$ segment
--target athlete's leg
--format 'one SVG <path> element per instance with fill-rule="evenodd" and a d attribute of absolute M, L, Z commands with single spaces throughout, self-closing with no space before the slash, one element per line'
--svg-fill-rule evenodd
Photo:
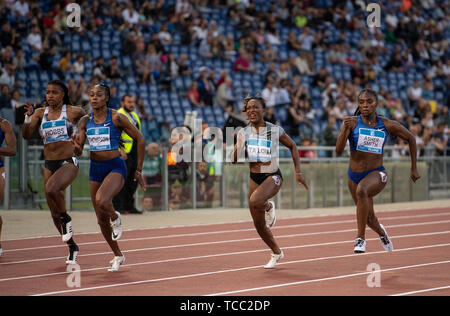
<path fill-rule="evenodd" d="M 359 238 L 365 239 L 365 229 L 368 224 L 373 230 L 379 234 L 384 234 L 374 213 L 373 202 L 373 197 L 383 190 L 386 185 L 386 183 L 380 174 L 380 171 L 373 171 L 364 178 L 356 187 L 354 193 L 356 197 L 358 231 L 357 236 Z"/>
<path fill-rule="evenodd" d="M 47 203 L 50 209 L 53 221 L 60 234 L 62 234 L 62 223 L 61 216 L 66 213 L 64 190 L 74 181 L 78 174 L 78 166 L 71 164 L 65 164 L 59 168 L 56 172 L 52 174 L 50 170 L 44 168 L 44 182 L 45 192 Z"/>
<path fill-rule="evenodd" d="M 118 216 L 115 212 L 112 202 L 112 198 L 120 191 L 124 183 L 124 179 L 121 174 L 113 172 L 106 177 L 102 183 L 90 181 L 90 187 L 91 199 L 95 210 L 99 226 L 105 239 L 116 256 L 122 256 L 122 255 L 117 242 L 112 239 L 112 230 L 110 221 L 116 220 Z"/>
<path fill-rule="evenodd" d="M 249 206 L 255 228 L 262 239 L 272 251 L 274 254 L 280 254 L 281 250 L 277 244 L 270 229 L 266 225 L 265 216 L 265 212 L 271 207 L 268 200 L 277 194 L 281 187 L 282 181 L 278 175 L 279 180 L 276 184 L 272 176 L 271 176 L 258 186 L 254 181 L 250 179 L 249 202 Z"/>
<path fill-rule="evenodd" d="M 3 175 L 5 171 L 3 166 L 1 169 L 0 167 L 0 202 L 1 204 L 4 192 L 5 183 L 5 179 L 3 176 Z M 0 218 L 0 249 L 1 247 L 1 241 L 2 227 L 3 223 L 1 215 Z"/>

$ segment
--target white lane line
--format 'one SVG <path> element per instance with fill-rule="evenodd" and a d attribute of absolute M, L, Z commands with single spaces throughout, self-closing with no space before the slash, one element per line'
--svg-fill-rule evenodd
<path fill-rule="evenodd" d="M 63 294 L 93 290 L 140 284 L 151 283 L 181 279 L 192 278 L 210 275 L 241 271 L 255 269 L 262 269 L 261 265 L 257 266 L 250 266 L 232 269 L 206 272 L 193 274 L 154 279 L 135 281 L 133 282 L 117 283 L 107 285 L 84 288 L 65 290 L 34 294 L 33 296 L 41 296 L 50 295 Z M 367 256 L 377 254 L 387 254 L 388 252 L 384 251 L 375 252 L 358 254 L 353 254 L 307 259 L 277 263 L 280 265 L 284 265 L 301 263 L 319 261 L 337 259 L 359 256 Z M 450 246 L 450 242 L 445 244 L 441 244 L 399 249 L 395 250 L 395 252 L 403 252 L 407 251 Z M 372 273 L 370 272 L 366 272 L 363 274 Z M 450 261 L 445 261 L 445 263 L 450 262 Z"/>
<path fill-rule="evenodd" d="M 447 212 L 415 215 L 402 215 L 398 216 L 384 217 L 390 213 L 398 212 L 398 210 L 379 212 L 377 215 L 381 220 L 419 218 L 424 217 L 443 216 L 450 215 L 450 208 L 446 207 L 438 207 L 440 208 L 424 209 L 411 209 L 411 211 L 419 211 L 424 210 L 428 212 L 443 210 L 447 210 Z M 229 225 L 241 223 L 252 223 L 252 220 L 238 220 L 238 221 L 201 224 L 170 226 L 163 227 L 143 228 L 123 230 L 124 232 L 128 232 L 154 230 L 188 228 L 213 226 L 222 225 Z M 280 218 L 280 221 L 287 220 L 298 220 L 319 219 L 325 217 L 341 217 L 350 216 L 353 214 L 342 214 L 334 215 L 327 215 L 307 216 L 308 217 L 299 216 Z M 288 225 L 283 227 L 297 227 L 308 226 L 323 225 L 344 223 L 351 222 L 355 222 L 354 218 L 353 220 L 334 221 L 313 223 L 293 225 Z M 29 237 L 14 239 L 7 239 L 2 241 L 20 241 L 41 238 L 60 238 L 60 235 L 51 235 L 47 236 L 41 236 Z M 150 238 L 180 237 L 187 236 L 191 234 L 178 234 L 180 235 L 156 236 Z M 102 234 L 98 231 L 96 232 L 89 232 L 77 233 L 77 235 L 83 235 Z M 220 233 L 220 231 L 215 231 L 211 232 L 206 232 L 203 234 L 216 233 Z M 252 229 L 245 229 L 241 230 L 235 230 L 240 231 L 254 230 Z"/>
<path fill-rule="evenodd" d="M 245 251 L 214 254 L 198 256 L 185 257 L 143 262 L 131 264 L 125 264 L 121 267 L 128 267 L 172 262 L 211 258 L 225 256 L 231 256 L 240 255 L 261 252 L 266 252 L 269 250 L 265 248 L 263 249 L 249 250 Z M 298 249 L 303 248 L 325 246 L 352 243 L 354 240 L 348 240 L 344 241 L 337 241 L 325 243 L 312 244 L 283 247 L 284 250 L 291 249 Z M 46 277 L 60 275 L 69 273 L 65 270 L 64 272 L 60 272 L 45 274 L 32 275 L 16 277 L 12 277 L 1 279 L 0 278 L 0 282 L 10 281 L 33 278 Z M 433 235 L 450 234 L 450 231 L 443 231 L 441 232 L 424 233 L 420 234 L 405 235 L 390 237 L 395 239 L 417 237 L 431 236 Z M 84 272 L 100 270 L 104 270 L 110 267 L 99 267 L 95 268 L 85 269 L 80 270 L 80 272 Z M 371 238 L 366 240 L 371 241 L 378 240 L 378 238 Z"/>
<path fill-rule="evenodd" d="M 270 289 L 306 284 L 326 281 L 339 279 L 348 278 L 365 275 L 373 273 L 371 270 L 367 272 L 362 272 L 358 273 L 335 276 L 331 277 L 323 278 L 308 280 L 286 283 L 278 284 L 267 286 L 251 288 L 232 291 L 216 293 L 205 295 L 206 296 L 219 296 L 235 294 L 247 292 L 251 292 Z M 450 260 L 445 260 L 447 261 L 432 262 L 421 264 L 402 266 L 393 268 L 383 269 L 379 270 L 379 272 L 387 272 L 392 271 L 409 269 L 429 266 L 443 264 L 449 264 Z"/>
<path fill-rule="evenodd" d="M 394 294 L 390 295 L 391 296 L 403 296 L 416 294 L 429 292 L 433 291 L 437 291 L 446 289 L 450 289 L 450 285 L 446 286 L 445 286 L 433 288 L 419 290 L 407 292 Z"/>
<path fill-rule="evenodd" d="M 135 252 L 156 250 L 165 249 L 178 248 L 200 246 L 205 246 L 217 244 L 221 244 L 242 242 L 257 241 L 261 239 L 258 236 L 253 238 L 237 239 L 232 240 L 210 241 L 196 243 L 182 244 L 168 245 L 146 248 L 127 250 L 122 252 Z M 348 229 L 344 230 L 332 231 L 320 232 L 306 233 L 283 235 L 274 235 L 278 239 L 285 238 L 304 237 L 308 237 L 316 235 L 320 235 L 342 233 L 346 233 L 355 231 L 357 229 Z M 57 260 L 64 259 L 67 257 L 52 257 L 50 258 L 40 258 L 28 260 L 17 261 L 0 263 L 0 266 L 4 265 L 8 265 L 30 263 L 35 262 Z M 441 224 L 449 222 L 450 224 L 450 220 L 446 221 L 436 221 L 419 223 L 407 224 L 403 224 L 387 226 L 388 229 L 393 228 L 404 227 L 419 226 Z M 79 254 L 78 258 L 90 256 L 103 255 L 108 255 L 111 253 L 109 252 L 98 252 L 87 254 Z"/>
<path fill-rule="evenodd" d="M 228 230 L 193 233 L 169 235 L 147 237 L 123 239 L 120 243 L 127 242 L 161 239 L 167 238 L 190 237 L 231 233 L 248 232 L 252 232 L 256 230 L 253 228 L 249 228 L 247 229 L 242 229 Z M 349 220 L 323 222 L 299 224 L 287 225 L 279 225 L 271 229 L 273 230 L 278 230 L 288 228 L 292 228 L 316 226 L 352 223 L 356 223 L 355 219 Z M 60 244 L 26 248 L 8 249 L 3 249 L 3 253 L 22 251 L 28 251 L 53 248 L 67 247 L 67 244 Z M 379 218 L 383 220 L 412 219 L 437 216 L 442 217 L 440 216 L 450 215 L 450 213 L 435 213 L 435 214 L 408 216 L 399 216 Z M 106 243 L 102 239 L 101 241 L 78 243 L 78 246 L 101 244 Z M 386 228 L 395 227 L 403 227 L 398 225 L 392 225 L 388 226 L 385 224 Z M 441 221 L 441 223 L 450 222 L 450 221 Z M 410 224 L 402 224 L 406 226 Z"/>

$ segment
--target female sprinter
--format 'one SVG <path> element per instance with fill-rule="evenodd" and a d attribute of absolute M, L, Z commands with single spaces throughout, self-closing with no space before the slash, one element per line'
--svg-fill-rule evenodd
<path fill-rule="evenodd" d="M 93 86 L 89 91 L 90 102 L 93 112 L 89 115 L 84 116 L 80 121 L 78 128 L 78 134 L 74 141 L 76 154 L 81 155 L 87 137 L 90 145 L 90 190 L 91 198 L 102 233 L 114 254 L 109 271 L 114 272 L 118 271 L 125 258 L 119 248 L 117 241 L 121 236 L 122 232 L 121 217 L 119 212 L 115 211 L 112 202 L 113 197 L 119 193 L 123 186 L 126 178 L 126 165 L 119 153 L 119 145 L 122 131 L 137 141 L 138 155 L 137 170 L 134 176 L 139 185 L 145 190 L 145 182 L 142 174 L 142 170 L 145 152 L 145 140 L 141 133 L 130 122 L 126 116 L 108 108 L 110 97 L 110 88 L 106 85 L 101 84 Z"/>
<path fill-rule="evenodd" d="M 250 162 L 250 173 L 249 206 L 255 228 L 262 239 L 272 251 L 271 260 L 263 267 L 267 269 L 274 268 L 277 262 L 284 257 L 283 251 L 279 247 L 276 242 L 270 229 L 275 223 L 275 206 L 273 202 L 268 200 L 277 194 L 281 187 L 283 179 L 280 171 L 278 167 L 277 155 L 278 151 L 278 140 L 290 150 L 295 168 L 297 182 L 302 185 L 307 189 L 309 189 L 300 171 L 300 163 L 296 145 L 281 127 L 264 121 L 265 105 L 264 98 L 258 97 L 246 97 L 242 111 L 246 113 L 250 124 L 246 127 L 238 132 L 237 138 L 237 142 L 232 153 L 232 162 L 237 163 L 243 154 L 247 154 Z"/>
<path fill-rule="evenodd" d="M 6 120 L 0 117 L 0 203 L 2 200 L 4 191 L 6 175 L 4 165 L 3 156 L 16 156 L 16 138 L 13 130 L 10 123 Z M 0 215 L 0 256 L 2 255 L 1 238 L 2 223 L 2 219 Z M 4 141 L 6 141 L 6 147 L 1 147 Z"/>
<path fill-rule="evenodd" d="M 388 135 L 400 137 L 409 143 L 411 162 L 410 177 L 415 182 L 420 178 L 416 165 L 416 156 L 417 152 L 415 138 L 407 129 L 397 122 L 376 115 L 376 110 L 378 101 L 376 92 L 370 89 L 362 89 L 358 96 L 358 108 L 356 112 L 357 116 L 345 117 L 336 145 L 336 154 L 341 154 L 345 148 L 347 139 L 349 139 L 350 147 L 350 159 L 348 173 L 348 186 L 357 208 L 357 237 L 354 248 L 354 253 L 364 253 L 366 249 L 365 230 L 366 224 L 379 235 L 383 248 L 387 251 L 393 251 L 393 245 L 383 225 L 380 224 L 374 212 L 373 197 L 383 190 L 387 181 L 387 175 L 383 163 L 383 149 Z"/>
<path fill-rule="evenodd" d="M 25 119 L 22 129 L 22 135 L 24 139 L 30 139 L 36 127 L 39 126 L 39 131 L 44 143 L 44 156 L 45 160 L 44 169 L 44 182 L 46 199 L 55 225 L 57 229 L 62 236 L 62 240 L 68 244 L 69 248 L 69 254 L 65 264 L 75 264 L 77 259 L 79 249 L 72 237 L 73 233 L 71 217 L 67 214 L 65 204 L 64 191 L 74 180 L 77 176 L 78 172 L 78 161 L 74 154 L 74 148 L 72 140 L 72 135 L 76 134 L 76 127 L 78 122 L 85 114 L 84 110 L 78 106 L 72 106 L 68 96 L 68 89 L 62 81 L 58 80 L 53 80 L 48 83 L 46 91 L 45 102 L 45 107 L 35 109 L 36 104 L 32 105 L 28 103 L 25 106 Z"/>

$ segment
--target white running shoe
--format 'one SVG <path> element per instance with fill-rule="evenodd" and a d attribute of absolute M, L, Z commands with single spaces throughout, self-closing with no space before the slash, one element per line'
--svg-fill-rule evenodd
<path fill-rule="evenodd" d="M 276 221 L 275 205 L 273 201 L 268 201 L 268 202 L 271 206 L 271 208 L 267 211 L 265 213 L 265 219 L 266 225 L 268 228 L 272 228 L 275 225 Z"/>
<path fill-rule="evenodd" d="M 357 238 L 355 242 L 354 251 L 356 253 L 364 253 L 366 250 L 366 242 L 365 240 L 361 238 Z"/>
<path fill-rule="evenodd" d="M 283 259 L 284 258 L 284 254 L 282 250 L 280 254 L 275 254 L 273 253 L 272 252 L 270 261 L 263 267 L 266 269 L 273 269 L 279 260 Z"/>
<path fill-rule="evenodd" d="M 73 235 L 73 231 L 72 224 L 71 220 L 66 223 L 63 223 L 62 226 L 62 241 L 65 242 L 69 241 L 72 237 Z"/>
<path fill-rule="evenodd" d="M 123 256 L 116 256 L 110 261 L 111 267 L 107 270 L 110 272 L 118 272 L 121 265 L 125 260 L 125 257 Z"/>
<path fill-rule="evenodd" d="M 66 264 L 77 264 L 78 252 L 78 247 L 74 249 L 70 248 L 69 249 L 69 255 L 68 255 L 66 260 Z"/>
<path fill-rule="evenodd" d="M 116 241 L 119 240 L 122 234 L 122 228 L 121 217 L 120 213 L 116 211 L 115 213 L 119 216 L 118 217 L 115 221 L 111 221 L 112 233 L 112 240 Z"/>
<path fill-rule="evenodd" d="M 381 223 L 380 226 L 384 232 L 384 236 L 380 236 L 380 240 L 382 245 L 385 250 L 389 252 L 393 251 L 393 244 L 389 237 L 387 232 L 385 228 Z"/>

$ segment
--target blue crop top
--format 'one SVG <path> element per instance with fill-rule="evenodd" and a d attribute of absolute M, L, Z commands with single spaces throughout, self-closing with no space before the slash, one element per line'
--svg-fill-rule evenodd
<path fill-rule="evenodd" d="M 121 136 L 121 132 L 117 129 L 112 120 L 112 110 L 108 108 L 107 118 L 103 123 L 99 124 L 95 124 L 93 117 L 93 113 L 90 114 L 90 118 L 86 126 L 86 135 L 88 139 L 90 146 L 90 151 L 101 151 L 118 150 Z"/>
<path fill-rule="evenodd" d="M 374 127 L 370 127 L 365 124 L 362 120 L 360 116 L 357 117 L 358 120 L 356 126 L 353 130 L 349 137 L 350 147 L 350 152 L 359 151 L 377 154 L 384 154 L 384 146 L 389 135 L 387 130 L 383 122 L 379 116 L 377 116 L 377 125 Z"/>

